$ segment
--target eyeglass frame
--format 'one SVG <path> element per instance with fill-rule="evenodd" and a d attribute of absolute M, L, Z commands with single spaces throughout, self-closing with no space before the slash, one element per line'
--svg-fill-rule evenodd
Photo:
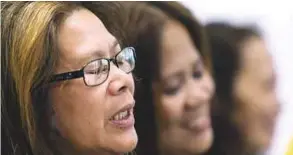
<path fill-rule="evenodd" d="M 112 61 L 114 65 L 118 68 L 119 68 L 119 66 L 117 62 L 117 58 L 116 58 L 123 50 L 127 49 L 131 49 L 133 54 L 134 59 L 135 61 L 134 66 L 129 72 L 125 72 L 125 71 L 121 69 L 123 71 L 127 74 L 133 71 L 134 67 L 135 69 L 136 57 L 135 48 L 133 47 L 125 47 L 114 56 L 111 58 L 100 58 L 92 60 L 85 64 L 81 69 L 69 72 L 62 73 L 58 74 L 54 74 L 51 79 L 49 83 L 56 82 L 64 81 L 66 80 L 70 80 L 82 77 L 85 85 L 89 87 L 94 87 L 100 85 L 105 82 L 108 78 L 110 70 L 110 64 Z M 86 81 L 85 82 L 84 70 L 86 66 L 95 61 L 102 60 L 102 59 L 107 60 L 108 64 L 107 77 L 101 83 L 94 85 L 88 85 Z"/>

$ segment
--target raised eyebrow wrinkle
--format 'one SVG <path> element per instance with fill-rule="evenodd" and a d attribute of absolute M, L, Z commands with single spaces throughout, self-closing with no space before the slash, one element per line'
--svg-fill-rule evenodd
<path fill-rule="evenodd" d="M 91 53 L 84 57 L 79 59 L 78 63 L 79 65 L 83 65 L 83 66 L 87 64 L 89 62 L 95 59 L 92 58 L 101 58 L 105 55 L 101 54 L 102 53 L 104 52 L 100 50 L 95 50 L 91 52 Z M 111 55 L 115 54 L 115 49 L 116 47 L 119 43 L 117 39 L 116 38 L 111 46 L 111 50 L 110 48 Z"/>

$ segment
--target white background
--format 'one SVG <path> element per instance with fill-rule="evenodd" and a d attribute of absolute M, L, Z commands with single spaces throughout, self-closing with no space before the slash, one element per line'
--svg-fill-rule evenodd
<path fill-rule="evenodd" d="M 293 6 L 292 2 L 283 0 L 205 0 L 190 0 L 188 1 L 182 1 L 182 3 L 192 10 L 195 16 L 204 24 L 213 21 L 226 21 L 230 23 L 238 25 L 247 24 L 254 24 L 258 26 L 263 34 L 269 48 L 269 52 L 273 55 L 278 78 L 278 82 L 277 93 L 282 105 L 282 110 L 277 122 L 276 131 L 272 144 L 267 153 L 269 155 L 284 155 L 288 148 L 288 143 L 293 137 Z"/>

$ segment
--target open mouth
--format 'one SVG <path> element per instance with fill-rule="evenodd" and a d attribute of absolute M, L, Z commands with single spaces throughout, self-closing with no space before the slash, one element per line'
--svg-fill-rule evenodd
<path fill-rule="evenodd" d="M 125 120 L 129 118 L 131 114 L 131 109 L 127 109 L 127 110 L 120 112 L 115 115 L 111 117 L 110 121 L 118 121 Z"/>
<path fill-rule="evenodd" d="M 196 118 L 190 119 L 189 119 L 183 123 L 183 126 L 187 129 L 194 131 L 198 133 L 200 133 L 210 128 L 210 122 L 211 124 L 209 117 L 207 116 L 201 116 Z"/>
<path fill-rule="evenodd" d="M 134 125 L 135 120 L 134 119 L 133 112 L 134 104 L 130 104 L 124 107 L 111 117 L 110 120 L 111 124 L 112 124 L 116 127 L 121 129 L 122 127 L 123 129 L 133 127 Z"/>

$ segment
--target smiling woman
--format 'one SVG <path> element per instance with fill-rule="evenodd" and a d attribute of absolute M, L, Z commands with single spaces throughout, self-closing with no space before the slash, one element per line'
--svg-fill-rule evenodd
<path fill-rule="evenodd" d="M 130 152 L 136 147 L 137 137 L 134 127 L 134 121 L 133 110 L 135 103 L 133 96 L 134 92 L 134 81 L 131 73 L 135 66 L 135 50 L 131 46 L 121 49 L 115 37 L 110 34 L 98 17 L 78 3 L 72 2 L 2 2 L 1 9 L 1 67 L 1 94 L 1 104 L 2 154 L 29 155 L 52 155 L 60 154 L 65 155 L 120 154 Z"/>
<path fill-rule="evenodd" d="M 106 27 L 120 40 L 127 46 L 134 46 L 137 51 L 137 58 L 138 62 L 134 74 L 141 79 L 138 83 L 135 98 L 138 102 L 135 110 L 136 122 L 136 129 L 138 133 L 139 140 L 136 152 L 140 155 L 179 155 L 201 154 L 208 150 L 212 143 L 213 135 L 210 123 L 209 106 L 214 90 L 214 85 L 209 72 L 210 68 L 209 55 L 206 44 L 204 32 L 201 26 L 187 9 L 177 2 L 120 2 L 121 7 L 112 2 L 104 3 L 102 8 L 99 2 L 92 2 L 92 4 L 85 6 L 98 15 L 105 8 L 112 8 L 100 18 L 105 21 Z"/>

